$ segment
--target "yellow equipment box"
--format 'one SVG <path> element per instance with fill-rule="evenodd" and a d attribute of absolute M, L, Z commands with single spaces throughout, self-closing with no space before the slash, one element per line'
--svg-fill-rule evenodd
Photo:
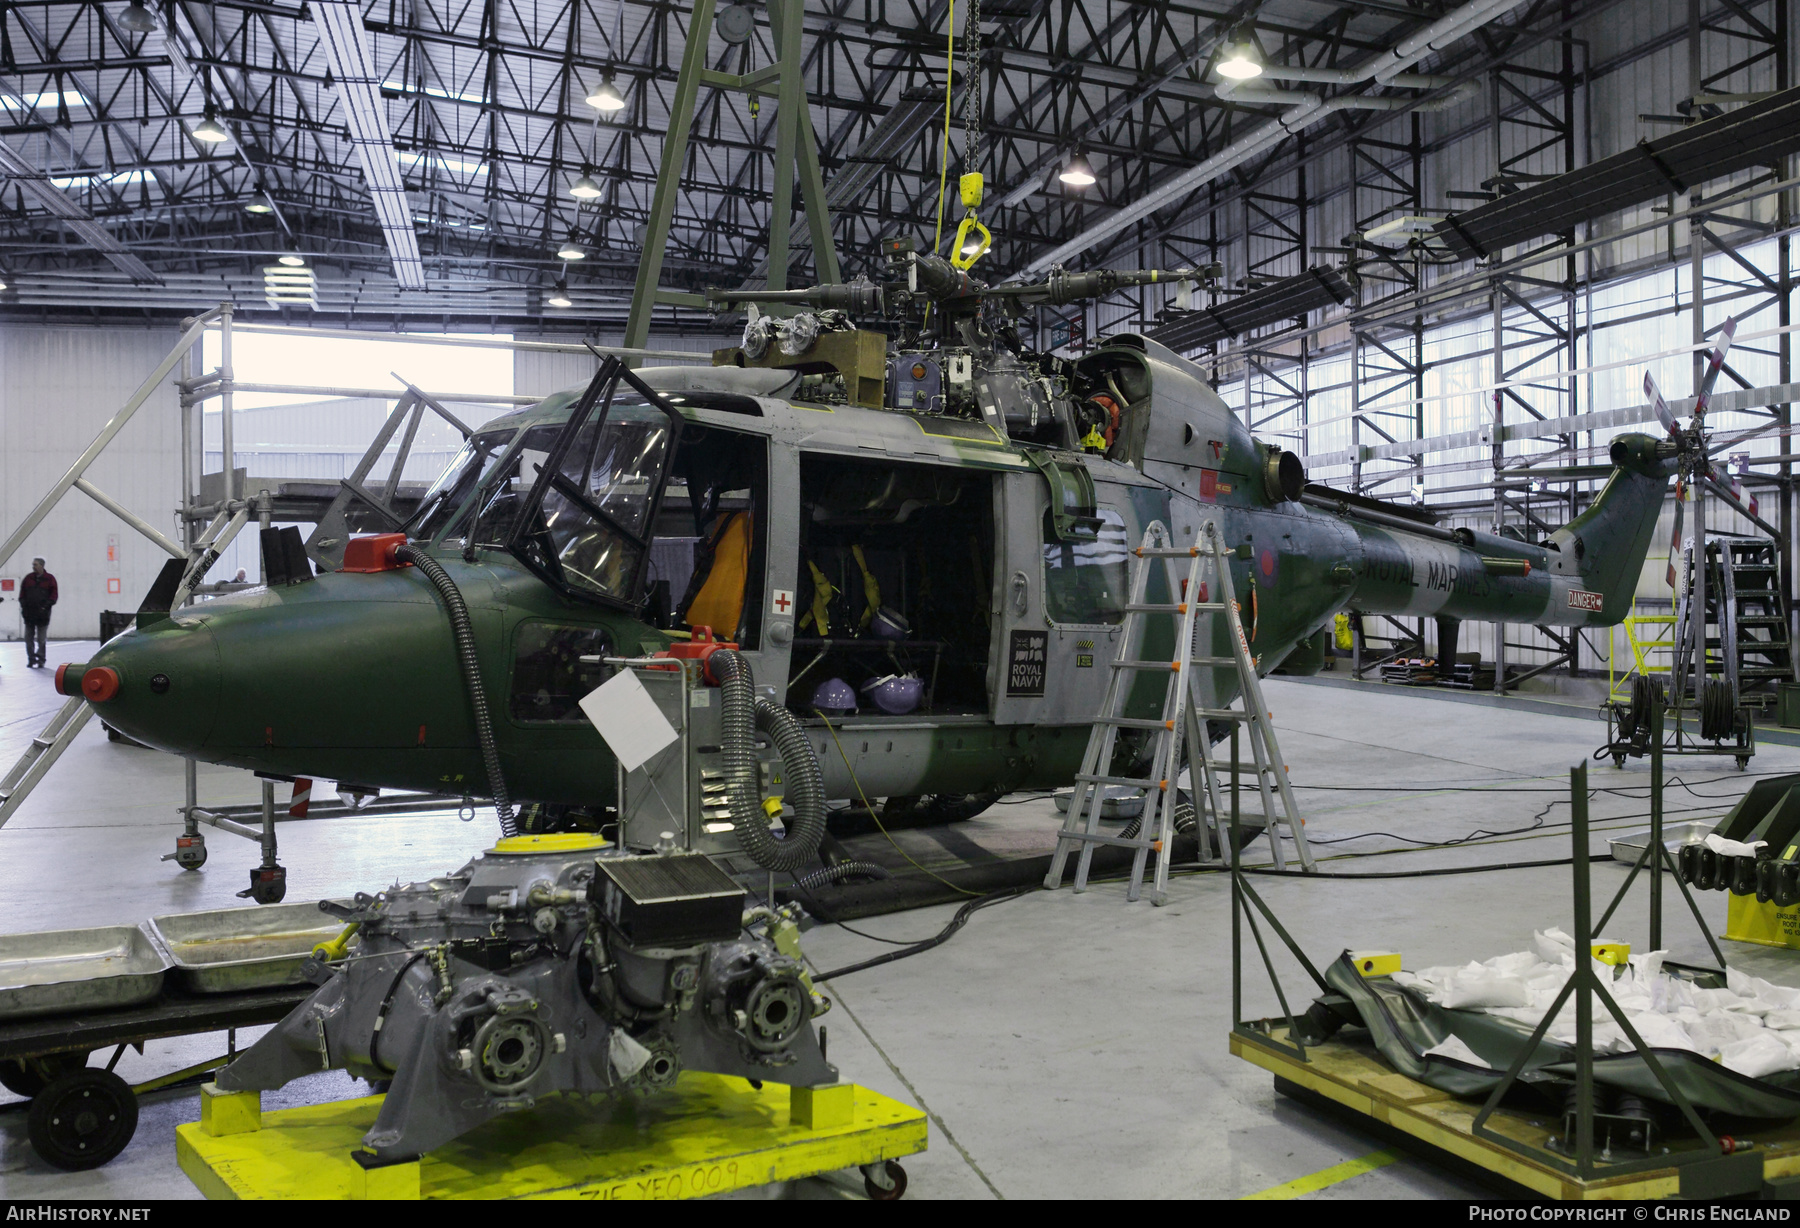
<path fill-rule="evenodd" d="M 1773 902 L 1759 902 L 1754 895 L 1731 894 L 1728 905 L 1726 938 L 1767 946 L 1800 949 L 1800 908 L 1779 909 Z"/>
<path fill-rule="evenodd" d="M 1348 953 L 1358 971 L 1364 978 L 1385 977 L 1401 970 L 1402 964 L 1401 952 L 1367 951 L 1350 951 Z"/>
<path fill-rule="evenodd" d="M 499 1199 L 512 1198 L 667 1199 L 708 1195 L 888 1161 L 926 1150 L 927 1124 L 924 1112 L 854 1084 L 795 1089 L 770 1083 L 757 1090 L 743 1079 L 689 1072 L 670 1090 L 645 1098 L 548 1099 L 536 1109 L 492 1121 L 418 1161 L 366 1169 L 352 1157 L 379 1112 L 382 1096 L 256 1114 L 255 1093 L 224 1095 L 209 1087 L 201 1121 L 177 1127 L 179 1166 L 207 1197 L 217 1199 Z"/>

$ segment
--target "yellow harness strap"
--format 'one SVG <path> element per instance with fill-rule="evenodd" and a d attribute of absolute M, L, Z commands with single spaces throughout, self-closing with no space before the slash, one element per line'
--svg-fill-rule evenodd
<path fill-rule="evenodd" d="M 807 564 L 813 580 L 814 588 L 810 611 L 802 616 L 798 624 L 802 629 L 811 624 L 816 626 L 817 634 L 822 638 L 829 636 L 828 606 L 836 591 L 816 564 L 808 560 Z"/>
<path fill-rule="evenodd" d="M 881 607 L 881 594 L 878 582 L 868 566 L 861 545 L 852 545 L 852 555 L 862 573 L 863 581 L 863 590 L 866 604 L 859 621 L 859 629 L 866 629 L 870 624 L 875 613 Z"/>

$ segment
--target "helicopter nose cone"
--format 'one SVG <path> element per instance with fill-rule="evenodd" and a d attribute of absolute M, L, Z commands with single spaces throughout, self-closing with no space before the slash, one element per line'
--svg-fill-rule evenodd
<path fill-rule="evenodd" d="M 137 742 L 177 754 L 193 754 L 206 744 L 218 709 L 221 669 L 215 637 L 204 621 L 196 619 L 170 620 L 127 632 L 104 645 L 88 663 L 60 669 L 56 685 L 64 694 L 81 694 L 91 702 L 106 723 Z"/>

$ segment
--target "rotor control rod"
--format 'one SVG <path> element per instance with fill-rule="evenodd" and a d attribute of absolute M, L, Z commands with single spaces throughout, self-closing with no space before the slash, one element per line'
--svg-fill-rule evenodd
<path fill-rule="evenodd" d="M 842 284 L 818 285 L 802 289 L 777 291 L 707 289 L 706 296 L 708 302 L 726 308 L 748 303 L 777 305 L 782 304 L 841 310 L 855 314 L 880 314 L 883 309 L 882 287 L 866 280 Z"/>

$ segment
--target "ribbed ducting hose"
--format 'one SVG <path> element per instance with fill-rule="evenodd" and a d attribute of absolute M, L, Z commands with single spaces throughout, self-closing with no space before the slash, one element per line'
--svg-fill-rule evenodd
<path fill-rule="evenodd" d="M 763 869 L 792 872 L 814 862 L 827 822 L 822 774 L 813 748 L 802 727 L 786 710 L 755 696 L 750 663 L 737 652 L 724 648 L 709 655 L 708 666 L 722 681 L 722 754 L 729 811 L 743 851 Z M 794 808 L 794 818 L 784 839 L 775 837 L 761 803 L 759 770 L 755 750 L 755 734 L 759 730 L 768 735 L 786 764 L 784 799 Z"/>
<path fill-rule="evenodd" d="M 518 830 L 504 780 L 495 741 L 468 609 L 462 595 L 452 579 L 435 558 L 410 543 L 396 547 L 395 559 L 414 565 L 437 590 L 444 604 L 455 638 L 459 661 L 472 709 L 475 728 L 503 837 L 517 836 Z"/>
<path fill-rule="evenodd" d="M 802 890 L 811 891 L 825 886 L 841 884 L 846 878 L 863 877 L 878 881 L 887 880 L 893 877 L 891 871 L 876 863 L 852 860 L 817 869 L 797 879 L 797 884 Z"/>

